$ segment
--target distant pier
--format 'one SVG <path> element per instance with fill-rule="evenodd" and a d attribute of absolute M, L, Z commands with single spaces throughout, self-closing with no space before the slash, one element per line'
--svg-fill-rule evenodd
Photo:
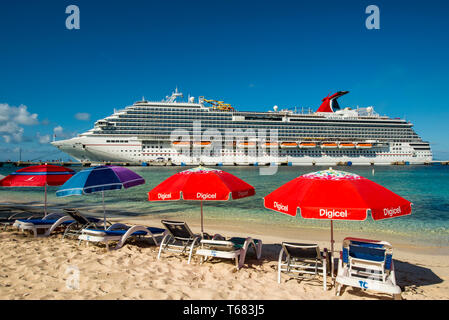
<path fill-rule="evenodd" d="M 23 167 L 30 166 L 47 164 L 52 165 L 58 165 L 68 167 L 72 166 L 85 167 L 89 167 L 92 165 L 115 165 L 122 166 L 141 165 L 140 163 L 118 162 L 103 162 L 101 163 L 81 162 L 59 161 L 8 161 L 4 162 L 0 162 L 0 167 Z"/>
<path fill-rule="evenodd" d="M 73 166 L 84 167 L 103 165 L 130 166 L 174 166 L 179 165 L 183 166 L 188 164 L 174 164 L 170 161 L 159 161 L 137 162 L 82 162 L 60 161 L 4 161 L 0 163 L 0 167 L 23 167 L 35 165 L 49 164 L 62 166 L 69 167 Z M 424 165 L 449 165 L 449 161 L 431 161 L 421 164 Z M 360 164 L 353 164 L 349 162 L 339 162 L 334 165 L 341 166 L 357 166 Z M 309 163 L 301 163 L 302 166 L 306 165 L 314 166 L 327 165 L 329 164 L 323 164 L 313 162 Z M 408 165 L 411 163 L 400 161 L 402 162 L 394 162 L 390 163 L 389 165 Z M 373 162 L 365 165 L 377 166 L 375 165 L 388 165 L 388 164 L 384 163 L 376 163 Z M 298 164 L 286 163 L 288 162 L 279 164 L 280 165 L 296 165 Z M 256 163 L 254 164 L 250 163 L 249 166 L 261 166 Z M 236 166 L 238 164 L 233 164 Z"/>

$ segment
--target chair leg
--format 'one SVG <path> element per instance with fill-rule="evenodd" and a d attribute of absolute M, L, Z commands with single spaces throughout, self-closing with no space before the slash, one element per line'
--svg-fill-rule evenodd
<path fill-rule="evenodd" d="M 189 253 L 188 264 L 190 264 L 190 263 L 192 256 L 195 245 L 198 242 L 196 241 L 200 241 L 200 238 L 198 237 L 194 239 L 190 247 Z"/>
<path fill-rule="evenodd" d="M 163 239 L 160 245 L 160 246 L 157 258 L 159 261 L 162 252 L 164 248 L 164 247 L 169 240 L 171 236 L 168 234 L 166 234 Z"/>
<path fill-rule="evenodd" d="M 340 296 L 341 292 L 342 286 L 341 284 L 336 284 L 336 289 L 335 294 L 336 296 Z"/>
<path fill-rule="evenodd" d="M 278 260 L 278 283 L 281 283 L 281 274 L 282 260 L 284 251 L 285 250 L 281 249 Z"/>
<path fill-rule="evenodd" d="M 326 265 L 327 261 L 325 259 L 323 262 L 323 290 L 326 291 L 327 291 L 327 270 Z"/>

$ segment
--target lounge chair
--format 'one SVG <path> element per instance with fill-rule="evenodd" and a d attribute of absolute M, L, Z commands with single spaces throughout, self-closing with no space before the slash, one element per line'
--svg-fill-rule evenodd
<path fill-rule="evenodd" d="M 145 238 L 147 236 L 153 240 L 156 245 L 158 245 L 157 236 L 166 234 L 166 230 L 160 228 L 141 226 L 140 225 L 134 226 L 129 226 L 121 223 L 117 223 L 108 227 L 106 230 L 102 229 L 83 229 L 78 237 L 80 245 L 83 240 L 89 242 L 98 242 L 105 243 L 107 251 L 109 248 L 109 241 L 119 241 L 114 249 L 117 250 L 121 248 L 127 240 L 129 238 Z"/>
<path fill-rule="evenodd" d="M 198 234 L 193 234 L 193 233 L 185 222 L 176 221 L 162 220 L 161 223 L 167 228 L 167 233 L 164 237 L 160 245 L 159 253 L 157 258 L 160 259 L 162 251 L 167 251 L 179 253 L 188 255 L 188 264 L 190 264 L 191 259 L 193 251 L 199 244 L 202 236 Z"/>
<path fill-rule="evenodd" d="M 327 273 L 329 269 L 329 255 L 327 250 L 325 247 L 322 252 L 317 244 L 311 244 L 295 243 L 283 242 L 278 261 L 278 283 L 281 283 L 281 271 L 296 277 L 301 277 L 305 274 L 312 274 L 317 276 L 321 273 L 323 280 L 323 290 L 327 291 Z M 284 257 L 285 254 L 285 261 Z"/>
<path fill-rule="evenodd" d="M 86 217 L 81 214 L 77 209 L 69 208 L 64 208 L 63 210 L 65 214 L 71 217 L 74 221 L 66 227 L 62 238 L 64 239 L 65 237 L 70 236 L 78 237 L 83 229 L 97 229 L 104 228 L 103 224 L 105 220 L 92 217 Z M 109 226 L 112 224 L 108 221 L 105 222 Z"/>
<path fill-rule="evenodd" d="M 14 208 L 16 207 L 6 208 L 2 207 L 0 210 L 0 213 L 9 215 L 5 218 L 0 218 L 0 225 L 2 225 L 5 231 L 8 226 L 12 226 L 17 219 L 22 219 L 26 220 L 33 219 L 42 218 L 44 217 L 44 213 L 34 212 L 21 208 Z"/>
<path fill-rule="evenodd" d="M 55 230 L 63 226 L 66 226 L 72 223 L 71 217 L 63 214 L 55 213 L 53 214 L 49 214 L 41 219 L 16 219 L 13 226 L 23 231 L 28 230 L 34 233 L 34 237 L 44 237 L 48 236 Z"/>
<path fill-rule="evenodd" d="M 348 237 L 343 240 L 343 244 L 338 266 L 338 273 L 336 279 L 336 295 L 340 295 L 341 291 L 344 286 L 349 286 L 390 294 L 396 299 L 400 299 L 401 291 L 400 287 L 396 283 L 394 265 L 392 257 L 392 247 L 390 243 L 383 241 L 353 238 Z"/>
<path fill-rule="evenodd" d="M 249 247 L 252 246 L 256 254 L 257 259 L 260 259 L 262 250 L 262 240 L 256 239 L 249 237 L 246 238 L 234 237 L 227 239 L 219 235 L 215 235 L 212 240 L 204 239 L 200 240 L 200 247 L 196 251 L 196 255 L 202 255 L 202 262 L 204 262 L 210 257 L 224 258 L 231 259 L 235 259 L 235 264 L 238 271 L 244 264 L 246 255 Z"/>

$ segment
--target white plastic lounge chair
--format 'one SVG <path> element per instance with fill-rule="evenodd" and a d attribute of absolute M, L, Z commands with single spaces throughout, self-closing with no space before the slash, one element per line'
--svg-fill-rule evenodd
<path fill-rule="evenodd" d="M 107 251 L 109 248 L 109 241 L 116 241 L 118 242 L 114 250 L 117 250 L 121 248 L 129 237 L 142 239 L 146 237 L 146 239 L 151 238 L 156 245 L 158 245 L 157 236 L 166 234 L 166 230 L 159 228 L 149 227 L 138 225 L 134 226 L 130 226 L 120 223 L 116 223 L 107 228 L 106 230 L 102 229 L 83 229 L 78 237 L 80 245 L 82 241 L 93 242 L 98 242 L 105 243 Z"/>
<path fill-rule="evenodd" d="M 13 226 L 23 231 L 27 230 L 31 231 L 34 235 L 34 237 L 45 237 L 50 235 L 54 231 L 58 228 L 65 226 L 73 222 L 69 216 L 57 213 L 53 213 L 55 214 L 50 214 L 41 219 L 19 219 L 15 220 Z"/>
<path fill-rule="evenodd" d="M 104 220 L 92 217 L 86 217 L 81 214 L 77 209 L 71 208 L 63 208 L 64 213 L 71 217 L 74 221 L 66 227 L 62 238 L 64 239 L 65 237 L 70 236 L 78 237 L 83 229 L 104 229 Z M 109 226 L 113 225 L 108 221 L 105 222 Z"/>
<path fill-rule="evenodd" d="M 281 283 L 281 271 L 296 277 L 301 277 L 305 274 L 312 274 L 317 276 L 321 273 L 323 280 L 323 290 L 327 291 L 327 273 L 329 269 L 329 254 L 325 247 L 321 253 L 319 246 L 316 244 L 311 244 L 295 243 L 283 242 L 278 261 L 278 283 Z M 285 254 L 285 259 L 283 258 Z"/>
<path fill-rule="evenodd" d="M 12 207 L 10 208 L 6 208 L 2 207 L 0 211 L 3 215 L 5 213 L 9 214 L 6 218 L 2 218 L 0 219 L 0 223 L 3 227 L 3 231 L 4 229 L 5 231 L 8 226 L 12 226 L 14 224 L 15 220 L 20 219 L 27 220 L 32 219 L 43 218 L 45 214 L 29 211 L 28 210 L 21 208 L 16 208 Z"/>
<path fill-rule="evenodd" d="M 164 237 L 160 245 L 159 253 L 157 258 L 160 259 L 162 251 L 167 251 L 179 253 L 188 255 L 188 264 L 190 264 L 191 259 L 193 251 L 199 244 L 202 237 L 198 234 L 193 234 L 193 233 L 185 222 L 176 221 L 162 220 L 161 223 L 167 228 L 167 233 Z"/>
<path fill-rule="evenodd" d="M 396 299 L 400 299 L 401 291 L 400 287 L 396 283 L 394 265 L 392 257 L 392 248 L 391 244 L 385 241 L 351 238 L 349 237 L 344 239 L 338 266 L 338 273 L 336 279 L 336 295 L 340 295 L 341 291 L 344 286 L 349 286 L 390 294 Z"/>
<path fill-rule="evenodd" d="M 196 249 L 196 254 L 202 256 L 202 262 L 205 262 L 209 257 L 213 257 L 231 259 L 235 259 L 235 264 L 238 271 L 244 264 L 247 252 L 249 247 L 252 246 L 256 254 L 257 259 L 260 259 L 262 250 L 262 240 L 256 239 L 249 237 L 246 238 L 234 237 L 227 239 L 219 235 L 215 235 L 212 240 L 202 239 L 200 242 L 200 248 Z"/>

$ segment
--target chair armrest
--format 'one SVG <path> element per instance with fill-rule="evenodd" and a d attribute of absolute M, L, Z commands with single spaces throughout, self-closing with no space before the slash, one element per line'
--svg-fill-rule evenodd
<path fill-rule="evenodd" d="M 125 230 L 129 229 L 129 226 L 121 223 L 116 223 L 111 225 L 105 230 L 122 230 L 126 229 Z"/>
<path fill-rule="evenodd" d="M 219 234 L 215 234 L 212 238 L 212 240 L 224 240 L 227 239 L 223 236 Z"/>
<path fill-rule="evenodd" d="M 221 245 L 226 246 L 224 245 L 234 246 L 234 244 L 230 241 L 222 240 L 218 240 L 202 239 L 200 242 L 203 244 Z"/>

